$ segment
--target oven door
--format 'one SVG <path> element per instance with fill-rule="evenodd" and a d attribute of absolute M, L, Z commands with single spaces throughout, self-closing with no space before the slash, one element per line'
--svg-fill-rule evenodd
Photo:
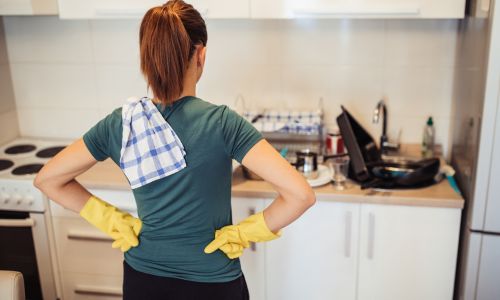
<path fill-rule="evenodd" d="M 11 211 L 0 210 L 0 239 L 2 242 L 0 249 L 0 269 L 18 271 L 22 273 L 24 278 L 25 290 L 26 299 L 43 299 L 47 300 L 57 299 L 49 249 L 46 224 L 43 213 L 34 213 Z"/>

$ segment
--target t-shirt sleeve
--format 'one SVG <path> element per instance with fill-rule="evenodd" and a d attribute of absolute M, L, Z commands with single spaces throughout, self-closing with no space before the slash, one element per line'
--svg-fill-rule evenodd
<path fill-rule="evenodd" d="M 221 119 L 222 127 L 222 132 L 225 144 L 226 151 L 230 157 L 241 163 L 241 162 L 249 150 L 259 141 L 263 138 L 262 134 L 250 123 L 237 113 L 226 106 L 223 106 Z"/>
<path fill-rule="evenodd" d="M 109 148 L 109 143 L 110 139 L 109 137 L 111 122 L 112 114 L 109 114 L 98 122 L 83 135 L 83 140 L 89 151 L 93 156 L 96 160 L 101 161 L 105 160 L 106 158 L 110 157 Z"/>

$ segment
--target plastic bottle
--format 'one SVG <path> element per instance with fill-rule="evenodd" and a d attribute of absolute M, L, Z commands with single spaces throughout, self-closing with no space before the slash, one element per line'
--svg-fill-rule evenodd
<path fill-rule="evenodd" d="M 435 132 L 435 128 L 433 124 L 433 120 L 430 116 L 427 121 L 426 125 L 424 129 L 422 144 L 422 156 L 425 158 L 433 157 L 434 155 L 434 148 Z"/>

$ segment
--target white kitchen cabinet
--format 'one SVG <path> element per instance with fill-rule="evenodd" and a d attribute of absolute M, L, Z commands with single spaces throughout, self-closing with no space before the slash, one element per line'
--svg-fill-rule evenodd
<path fill-rule="evenodd" d="M 357 299 L 361 300 L 424 299 L 452 299 L 460 223 L 461 209 L 393 205 L 380 205 L 319 201 L 296 221 L 284 229 L 283 236 L 279 239 L 266 243 L 266 299 L 285 299 L 289 300 L 316 299 Z"/>
<path fill-rule="evenodd" d="M 212 19 L 231 19 L 246 18 L 250 18 L 250 0 L 194 0 L 190 1 L 188 0 L 187 2 L 193 5 L 205 18 Z"/>
<path fill-rule="evenodd" d="M 56 15 L 58 12 L 58 7 L 57 0 L 0 0 L 0 15 Z"/>
<path fill-rule="evenodd" d="M 87 222 L 78 214 L 65 208 L 53 201 L 50 201 L 50 210 L 55 241 L 55 250 L 59 275 L 61 280 L 57 283 L 63 294 L 63 300 L 92 299 L 104 300 L 109 299 L 120 299 L 122 294 L 123 266 L 123 253 L 119 250 L 111 247 L 112 239 Z M 122 210 L 137 216 L 137 210 L 134 197 L 130 190 L 113 190 L 91 189 L 90 192 Z"/>
<path fill-rule="evenodd" d="M 465 0 L 356 0 L 352 1 L 336 0 L 313 0 L 309 1 L 295 0 L 277 0 L 273 1 L 263 0 L 251 0 L 251 17 L 254 18 L 366 18 L 463 18 L 465 9 Z"/>
<path fill-rule="evenodd" d="M 151 0 L 90 0 L 86 1 L 76 0 L 59 0 L 59 5 L 60 17 L 64 19 L 83 19 L 106 18 L 141 18 L 149 8 L 163 4 L 167 1 Z M 191 4 L 206 18 L 250 18 L 249 0 L 192 0 L 194 1 L 186 1 Z"/>
<path fill-rule="evenodd" d="M 358 300 L 398 300 L 402 299 L 409 300 L 416 299 L 437 300 L 452 299 L 457 255 L 461 210 L 448 208 L 361 204 L 361 209 L 358 287 Z"/>
<path fill-rule="evenodd" d="M 283 229 L 282 238 L 266 243 L 266 299 L 309 300 L 319 300 L 334 299 L 351 300 L 355 299 L 358 246 L 358 236 L 359 204 L 332 202 L 318 202 L 302 216 L 292 224 Z"/>
<path fill-rule="evenodd" d="M 265 300 L 265 285 L 266 281 L 265 276 L 265 252 L 266 243 L 256 243 L 244 251 L 244 253 L 240 258 L 240 260 L 249 291 L 251 300 Z M 236 224 L 251 215 L 264 209 L 264 200 L 251 198 L 232 198 L 232 211 L 233 223 Z"/>
<path fill-rule="evenodd" d="M 117 249 L 111 247 L 113 240 L 81 218 L 54 218 L 53 222 L 59 265 L 60 269 L 63 273 L 69 272 L 117 276 L 123 276 L 123 271 L 122 265 L 123 261 L 123 253 Z"/>
<path fill-rule="evenodd" d="M 63 300 L 117 300 L 122 299 L 122 292 L 123 276 L 96 276 L 89 274 L 68 272 L 63 279 Z"/>

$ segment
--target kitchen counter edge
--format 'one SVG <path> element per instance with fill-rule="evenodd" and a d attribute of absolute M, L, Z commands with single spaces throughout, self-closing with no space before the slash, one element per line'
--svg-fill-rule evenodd
<path fill-rule="evenodd" d="M 373 204 L 400 205 L 432 207 L 453 208 L 457 208 L 462 209 L 464 205 L 464 199 L 454 191 L 445 179 L 439 183 L 426 188 L 393 191 L 362 190 L 356 185 L 350 184 L 348 189 L 342 191 L 338 191 L 330 184 L 314 188 L 317 201 L 328 201 Z M 126 178 L 120 169 L 110 158 L 106 160 L 98 163 L 87 171 L 76 178 L 76 180 L 89 189 L 104 189 L 131 190 Z M 244 178 L 240 167 L 234 171 L 232 186 L 232 196 L 242 198 L 260 198 L 267 199 L 276 197 L 277 193 L 269 183 L 262 181 L 248 180 Z"/>

